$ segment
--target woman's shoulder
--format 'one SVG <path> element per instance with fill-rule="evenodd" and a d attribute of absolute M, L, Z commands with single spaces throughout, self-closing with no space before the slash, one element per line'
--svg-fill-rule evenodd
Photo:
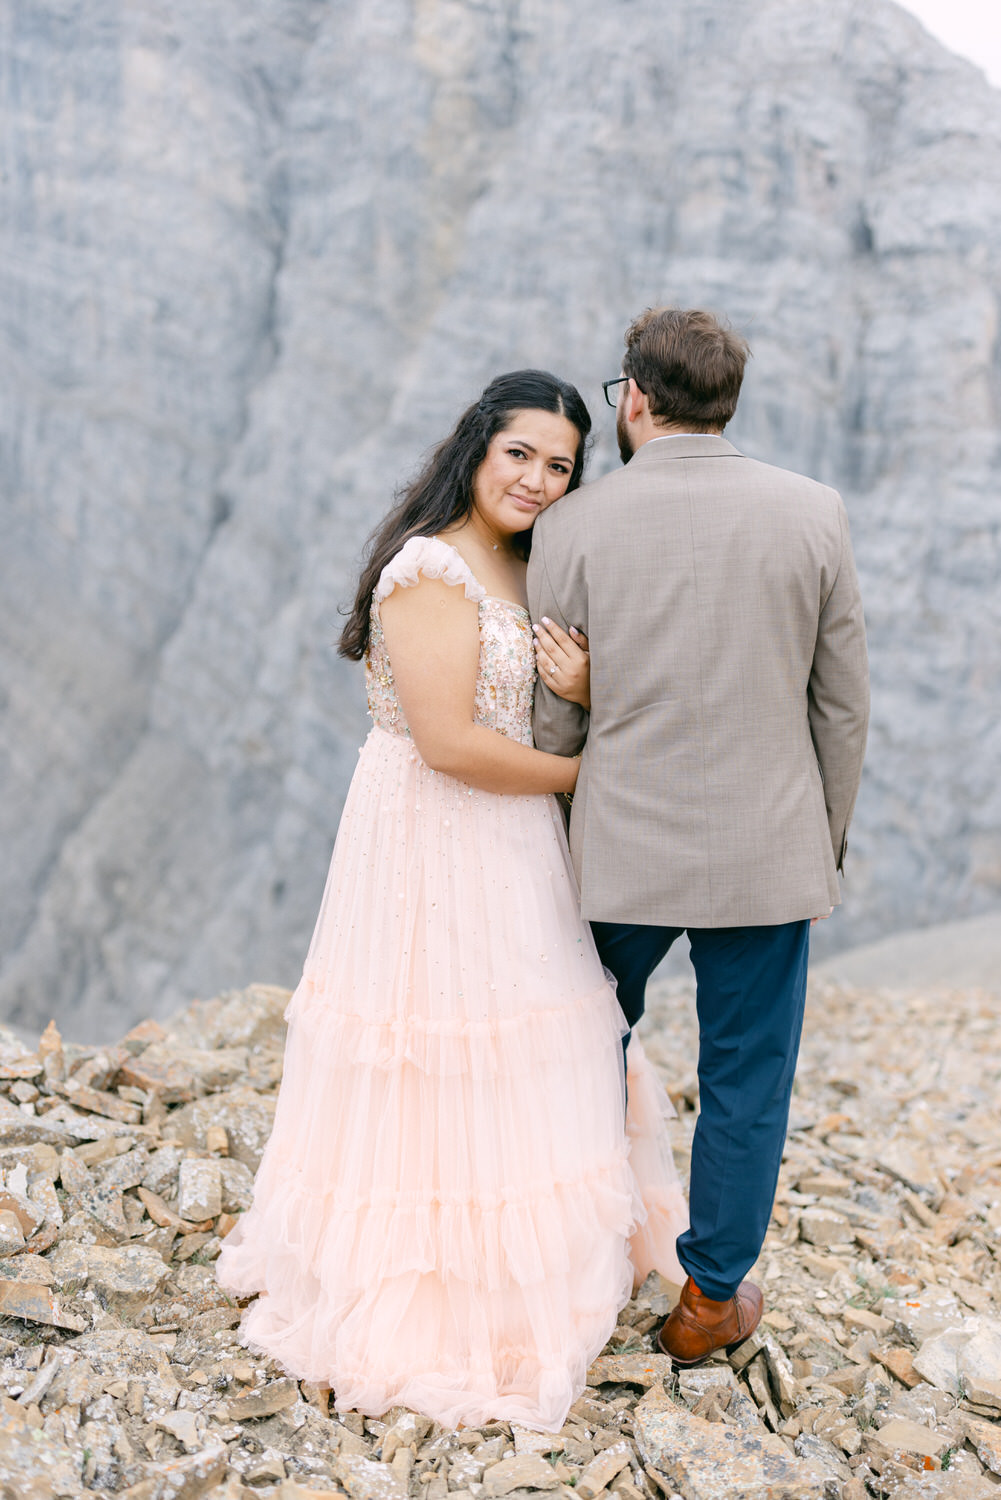
<path fill-rule="evenodd" d="M 373 595 L 374 602 L 379 603 L 397 587 L 411 587 L 418 583 L 421 576 L 441 580 L 451 586 L 463 586 L 466 597 L 478 603 L 486 597 L 486 592 L 456 548 L 437 536 L 412 536 L 383 568 Z"/>

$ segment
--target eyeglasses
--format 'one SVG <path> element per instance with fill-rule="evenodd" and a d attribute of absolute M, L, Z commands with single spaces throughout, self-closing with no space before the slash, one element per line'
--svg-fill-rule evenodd
<path fill-rule="evenodd" d="M 602 388 L 604 392 L 606 403 L 614 409 L 617 405 L 618 391 L 612 392 L 612 388 L 616 387 L 623 383 L 627 383 L 630 377 L 625 376 L 602 382 Z"/>

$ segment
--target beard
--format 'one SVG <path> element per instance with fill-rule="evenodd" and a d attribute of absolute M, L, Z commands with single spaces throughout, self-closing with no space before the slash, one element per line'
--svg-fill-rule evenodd
<path fill-rule="evenodd" d="M 627 425 L 621 411 L 617 411 L 616 426 L 616 432 L 620 456 L 623 464 L 628 464 L 635 451 Z"/>

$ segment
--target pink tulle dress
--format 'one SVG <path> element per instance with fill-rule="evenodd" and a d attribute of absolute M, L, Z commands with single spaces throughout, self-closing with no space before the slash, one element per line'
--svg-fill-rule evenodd
<path fill-rule="evenodd" d="M 422 574 L 461 589 L 478 604 L 480 644 L 476 721 L 529 745 L 535 664 L 528 611 L 487 594 L 454 548 L 438 538 L 412 538 L 386 567 L 375 592 L 367 675 L 372 728 L 349 789 L 314 937 L 288 1013 L 289 1031 L 274 1130 L 257 1174 L 252 1207 L 224 1242 L 218 1279 L 239 1294 L 261 1293 L 245 1312 L 241 1332 L 244 1345 L 274 1357 L 294 1376 L 333 1387 L 335 1407 L 377 1416 L 401 1404 L 451 1427 L 502 1419 L 545 1431 L 558 1431 L 635 1285 L 653 1267 L 680 1283 L 674 1243 L 688 1219 L 663 1125 L 670 1106 L 636 1040 L 630 1045 L 628 1135 L 624 1125 L 622 1016 L 580 912 L 561 816 L 552 796 L 484 793 L 424 765 L 397 702 L 378 606 L 397 587 L 415 586 Z"/>

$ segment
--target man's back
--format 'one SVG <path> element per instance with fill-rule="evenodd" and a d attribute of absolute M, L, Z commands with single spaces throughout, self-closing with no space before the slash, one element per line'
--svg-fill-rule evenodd
<path fill-rule="evenodd" d="M 586 918 L 703 927 L 773 924 L 817 916 L 839 900 L 837 877 L 864 752 L 868 699 L 864 628 L 844 509 L 836 492 L 800 476 L 747 459 L 720 436 L 681 436 L 647 442 L 626 466 L 556 504 L 536 524 L 528 583 L 533 618 L 545 613 L 584 629 L 590 636 L 593 708 L 571 824 L 571 844 Z M 578 712 L 541 685 L 536 698 L 535 739 L 542 749 L 573 752 L 583 734 Z"/>

